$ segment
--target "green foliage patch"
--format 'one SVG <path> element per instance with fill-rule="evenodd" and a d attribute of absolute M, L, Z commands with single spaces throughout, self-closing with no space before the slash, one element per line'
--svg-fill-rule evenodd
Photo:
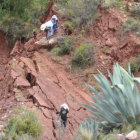
<path fill-rule="evenodd" d="M 131 32 L 134 32 L 136 35 L 140 36 L 140 20 L 138 19 L 133 18 L 129 18 L 126 23 L 123 27 L 125 28 L 123 29 Z"/>
<path fill-rule="evenodd" d="M 98 13 L 97 9 L 99 5 L 101 0 L 75 0 L 77 1 L 73 0 L 66 0 L 68 1 L 62 0 L 58 0 L 58 2 L 64 9 L 65 7 L 65 15 L 67 19 L 71 22 L 74 28 L 81 28 L 87 26 L 88 26 L 94 22 L 98 15 Z"/>
<path fill-rule="evenodd" d="M 72 60 L 72 64 L 73 66 L 77 66 L 82 68 L 91 64 L 94 62 L 95 45 L 93 44 L 83 43 L 85 44 L 82 44 L 76 48 L 76 50 Z"/>
<path fill-rule="evenodd" d="M 8 139 L 14 140 L 18 138 L 19 137 L 25 137 L 25 136 L 36 138 L 40 135 L 42 131 L 42 127 L 38 120 L 37 116 L 36 116 L 35 112 L 26 110 L 19 115 L 14 116 L 10 119 L 6 130 L 5 131 L 6 136 L 5 136 L 4 140 L 10 140 Z"/>
<path fill-rule="evenodd" d="M 140 54 L 139 56 L 131 60 L 130 63 L 131 71 L 134 73 L 138 72 L 140 69 Z"/>
<path fill-rule="evenodd" d="M 33 30 L 37 30 L 37 26 L 40 21 L 40 18 L 43 16 L 46 9 L 47 3 L 48 5 L 49 0 L 12 0 L 1 0 L 0 3 L 0 27 L 2 31 L 3 29 L 6 34 L 11 40 L 11 46 L 14 44 L 15 40 L 19 39 L 23 37 L 27 39 L 31 37 L 32 35 Z"/>
<path fill-rule="evenodd" d="M 58 44 L 57 47 L 55 47 L 52 51 L 57 55 L 61 55 L 59 56 L 64 55 L 69 55 L 71 53 L 72 49 L 73 41 L 74 39 L 70 37 L 66 36 L 63 37 L 58 40 Z"/>
<path fill-rule="evenodd" d="M 105 9 L 106 9 L 114 7 L 118 8 L 120 10 L 124 10 L 125 6 L 125 2 L 121 0 L 102 0 L 102 8 Z"/>

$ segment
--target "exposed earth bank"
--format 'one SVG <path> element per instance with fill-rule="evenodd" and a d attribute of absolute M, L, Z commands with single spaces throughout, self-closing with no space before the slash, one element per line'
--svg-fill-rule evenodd
<path fill-rule="evenodd" d="M 77 74 L 72 72 L 68 69 L 66 67 L 70 62 L 72 55 L 68 56 L 64 56 L 60 62 L 52 55 L 46 50 L 55 44 L 55 39 L 52 39 L 50 42 L 45 39 L 43 33 L 39 33 L 36 38 L 37 39 L 32 38 L 27 42 L 25 44 L 21 44 L 17 41 L 12 51 L 9 50 L 6 45 L 6 40 L 3 33 L 0 32 L 0 97 L 0 115 L 2 119 L 0 122 L 3 126 L 4 118 L 5 118 L 12 114 L 11 109 L 20 106 L 25 107 L 29 109 L 33 109 L 37 110 L 42 122 L 44 129 L 42 140 L 57 140 L 59 136 L 59 130 L 55 122 L 57 118 L 57 113 L 61 104 L 66 103 L 70 106 L 70 112 L 68 116 L 68 121 L 67 130 L 63 138 L 65 140 L 70 140 L 76 131 L 81 121 L 85 119 L 85 117 L 88 113 L 86 109 L 80 104 L 83 103 L 88 104 L 87 100 L 91 98 L 87 95 L 87 89 L 84 87 L 83 89 L 83 83 L 87 82 L 91 83 L 84 77 L 88 74 L 97 73 L 94 69 L 99 69 L 105 74 L 107 69 L 112 69 L 112 65 L 117 61 L 123 65 L 126 65 L 128 61 L 139 54 L 140 50 L 139 43 L 140 45 L 140 39 L 134 35 L 129 33 L 125 33 L 121 39 L 122 35 L 120 31 L 123 24 L 125 24 L 127 17 L 124 13 L 119 11 L 115 9 L 105 11 L 101 11 L 102 15 L 93 26 L 93 31 L 89 34 L 84 34 L 85 38 L 90 39 L 97 44 L 96 59 L 96 63 L 92 66 L 84 70 Z M 63 31 L 63 23 L 60 15 L 59 29 L 57 33 L 58 37 Z"/>

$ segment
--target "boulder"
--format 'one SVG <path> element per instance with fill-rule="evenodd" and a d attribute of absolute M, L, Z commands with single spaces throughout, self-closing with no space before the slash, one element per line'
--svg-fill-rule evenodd
<path fill-rule="evenodd" d="M 45 46 L 43 47 L 47 46 L 45 47 L 50 46 L 57 44 L 57 42 L 58 38 L 55 37 L 48 40 L 48 39 L 45 38 L 47 37 L 43 37 L 43 38 L 36 42 L 35 41 L 35 45 L 42 47 Z"/>
<path fill-rule="evenodd" d="M 17 87 L 30 87 L 31 85 L 30 84 L 24 77 L 20 76 L 21 77 L 17 77 L 17 79 L 16 79 L 14 84 L 16 88 Z"/>
<path fill-rule="evenodd" d="M 128 135 L 125 136 L 126 139 L 131 140 L 135 140 L 138 136 L 136 131 L 135 130 L 131 131 Z"/>

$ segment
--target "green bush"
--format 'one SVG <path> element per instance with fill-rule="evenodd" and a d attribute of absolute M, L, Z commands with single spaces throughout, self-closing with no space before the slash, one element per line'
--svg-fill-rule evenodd
<path fill-rule="evenodd" d="M 132 59 L 134 60 L 130 61 L 130 65 L 131 69 L 132 72 L 135 73 L 139 71 L 140 66 L 137 62 L 137 59 Z"/>
<path fill-rule="evenodd" d="M 38 27 L 37 27 L 40 22 L 40 18 L 44 15 L 46 9 L 47 3 L 48 5 L 49 0 L 12 0 L 4 0 L 0 1 L 0 29 L 4 31 L 8 37 L 12 40 L 12 44 L 10 43 L 12 46 L 16 40 L 23 37 L 24 38 L 28 39 L 32 36 L 33 30 L 37 30 Z"/>
<path fill-rule="evenodd" d="M 134 5 L 132 11 L 140 20 L 140 4 L 136 4 L 138 5 Z"/>
<path fill-rule="evenodd" d="M 69 55 L 71 53 L 72 49 L 73 42 L 73 38 L 65 36 L 63 37 L 62 38 L 58 40 L 58 46 L 52 50 L 56 55 Z"/>
<path fill-rule="evenodd" d="M 38 138 L 35 138 L 30 135 L 22 135 L 24 136 L 19 136 L 14 140 L 38 140 Z"/>
<path fill-rule="evenodd" d="M 98 14 L 97 9 L 99 5 L 101 0 L 75 0 L 77 1 L 73 0 L 67 0 L 67 2 L 63 5 L 62 3 L 62 7 L 65 7 L 65 15 L 67 19 L 71 22 L 75 29 L 76 28 L 81 28 L 87 26 L 88 26 L 94 22 L 97 17 Z M 64 1 L 66 0 L 61 0 L 61 2 Z"/>
<path fill-rule="evenodd" d="M 67 21 L 64 23 L 65 27 L 65 33 L 69 35 L 73 32 L 74 28 L 72 22 L 68 21 Z"/>
<path fill-rule="evenodd" d="M 93 63 L 94 62 L 94 58 L 95 48 L 94 49 L 95 45 L 91 44 L 89 44 L 85 43 L 87 44 L 82 44 L 76 48 L 76 51 L 72 60 L 72 64 L 73 66 L 77 66 L 82 68 L 87 66 Z"/>
<path fill-rule="evenodd" d="M 106 9 L 114 7 L 116 7 L 121 10 L 122 10 L 126 7 L 123 5 L 125 5 L 124 1 L 120 0 L 102 0 L 102 9 Z"/>
<path fill-rule="evenodd" d="M 9 140 L 11 137 L 13 140 L 21 136 L 27 135 L 26 134 L 31 136 L 35 138 L 36 137 L 40 136 L 40 135 L 42 131 L 42 127 L 38 120 L 38 119 L 35 113 L 31 111 L 26 111 L 28 110 L 24 111 L 21 115 L 17 116 L 13 116 L 10 120 L 8 124 L 7 129 L 5 131 L 6 137 L 4 138 Z"/>
<path fill-rule="evenodd" d="M 16 40 L 21 40 L 22 37 L 29 38 L 32 36 L 32 32 L 33 26 L 30 24 L 28 24 L 24 22 L 20 19 L 18 18 L 13 18 L 12 16 L 12 18 L 8 16 L 9 17 L 5 17 L 3 21 L 0 25 L 1 25 L 1 27 L 8 37 L 11 38 L 11 44 L 13 45 Z"/>
<path fill-rule="evenodd" d="M 115 6 L 117 2 L 116 0 L 103 0 L 102 8 L 105 9 L 110 8 Z"/>
<path fill-rule="evenodd" d="M 138 19 L 130 18 L 129 18 L 124 26 L 124 30 L 128 29 L 126 30 L 129 31 L 133 32 L 137 35 L 140 36 L 140 23 Z"/>

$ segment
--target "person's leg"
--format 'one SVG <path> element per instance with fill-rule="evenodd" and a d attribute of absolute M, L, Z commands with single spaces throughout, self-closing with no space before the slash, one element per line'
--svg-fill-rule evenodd
<path fill-rule="evenodd" d="M 66 129 L 67 120 L 67 118 L 63 123 L 63 124 Z"/>
<path fill-rule="evenodd" d="M 48 31 L 45 31 L 46 35 L 46 40 L 48 36 Z"/>

